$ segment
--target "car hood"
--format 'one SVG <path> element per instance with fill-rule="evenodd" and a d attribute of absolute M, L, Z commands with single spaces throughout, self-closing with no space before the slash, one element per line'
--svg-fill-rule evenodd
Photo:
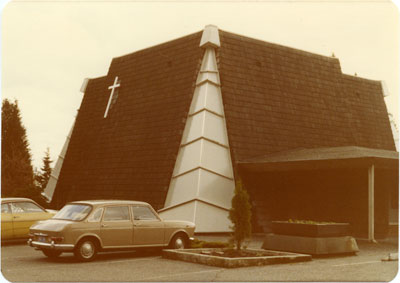
<path fill-rule="evenodd" d="M 33 231 L 50 231 L 57 232 L 62 231 L 65 227 L 74 223 L 73 221 L 56 219 L 47 219 L 49 220 L 39 221 L 37 222 L 29 228 Z"/>

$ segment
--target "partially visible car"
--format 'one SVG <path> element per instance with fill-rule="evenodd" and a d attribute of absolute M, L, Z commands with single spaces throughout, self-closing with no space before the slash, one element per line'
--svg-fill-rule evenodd
<path fill-rule="evenodd" d="M 29 229 L 35 222 L 48 219 L 54 216 L 57 211 L 50 211 L 45 209 L 38 204 L 34 201 L 30 199 L 26 198 L 1 198 L 1 240 L 20 239 L 29 237 Z"/>
<path fill-rule="evenodd" d="M 195 224 L 187 221 L 179 221 L 163 220 L 149 204 L 144 202 L 123 200 L 92 200 L 88 201 L 77 201 L 68 203 L 51 219 L 39 222 L 31 227 L 28 245 L 40 250 L 48 257 L 57 257 L 64 252 L 73 252 L 80 261 L 89 261 L 94 259 L 98 251 L 109 251 L 125 249 L 132 249 L 154 247 L 166 247 L 179 249 L 187 247 L 194 234 Z"/>

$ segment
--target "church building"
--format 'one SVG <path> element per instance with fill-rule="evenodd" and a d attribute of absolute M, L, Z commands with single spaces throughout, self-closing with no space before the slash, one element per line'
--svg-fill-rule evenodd
<path fill-rule="evenodd" d="M 271 221 L 294 219 L 351 223 L 352 235 L 371 239 L 386 236 L 398 213 L 398 159 L 384 98 L 385 92 L 382 82 L 343 74 L 338 59 L 315 54 L 219 30 L 216 26 L 208 25 L 204 30 L 184 37 L 113 59 L 106 76 L 85 80 L 82 87 L 83 99 L 74 124 L 45 191 L 55 209 L 70 201 L 90 199 L 129 199 L 149 202 L 164 219 L 181 219 L 195 222 L 197 233 L 231 231 L 228 216 L 236 180 L 241 179 L 250 196 L 253 209 L 253 232 L 270 232 Z"/>

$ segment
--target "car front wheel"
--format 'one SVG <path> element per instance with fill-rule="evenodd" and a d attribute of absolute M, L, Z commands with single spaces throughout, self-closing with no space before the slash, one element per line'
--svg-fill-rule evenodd
<path fill-rule="evenodd" d="M 169 248 L 174 249 L 185 249 L 187 246 L 187 240 L 185 236 L 181 235 L 178 235 L 174 236 L 170 243 Z"/>
<path fill-rule="evenodd" d="M 85 239 L 81 241 L 80 241 L 77 246 L 74 252 L 74 253 L 78 260 L 83 261 L 90 261 L 94 259 L 97 253 L 97 248 L 96 244 L 93 240 L 89 239 Z"/>
<path fill-rule="evenodd" d="M 43 254 L 48 257 L 51 258 L 56 258 L 60 256 L 62 252 L 61 251 L 49 250 L 42 250 Z"/>

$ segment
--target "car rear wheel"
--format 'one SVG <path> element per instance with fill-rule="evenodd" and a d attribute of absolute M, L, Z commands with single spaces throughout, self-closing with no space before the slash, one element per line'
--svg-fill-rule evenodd
<path fill-rule="evenodd" d="M 80 241 L 77 246 L 74 252 L 74 253 L 78 260 L 83 261 L 90 261 L 94 259 L 97 253 L 97 247 L 95 242 L 91 239 L 85 239 L 81 241 Z"/>
<path fill-rule="evenodd" d="M 62 252 L 61 251 L 49 250 L 42 250 L 43 254 L 48 257 L 51 258 L 56 258 L 60 256 Z"/>
<path fill-rule="evenodd" d="M 188 242 L 186 237 L 181 234 L 179 234 L 174 236 L 170 243 L 169 248 L 174 249 L 185 249 L 187 246 L 187 242 Z"/>

